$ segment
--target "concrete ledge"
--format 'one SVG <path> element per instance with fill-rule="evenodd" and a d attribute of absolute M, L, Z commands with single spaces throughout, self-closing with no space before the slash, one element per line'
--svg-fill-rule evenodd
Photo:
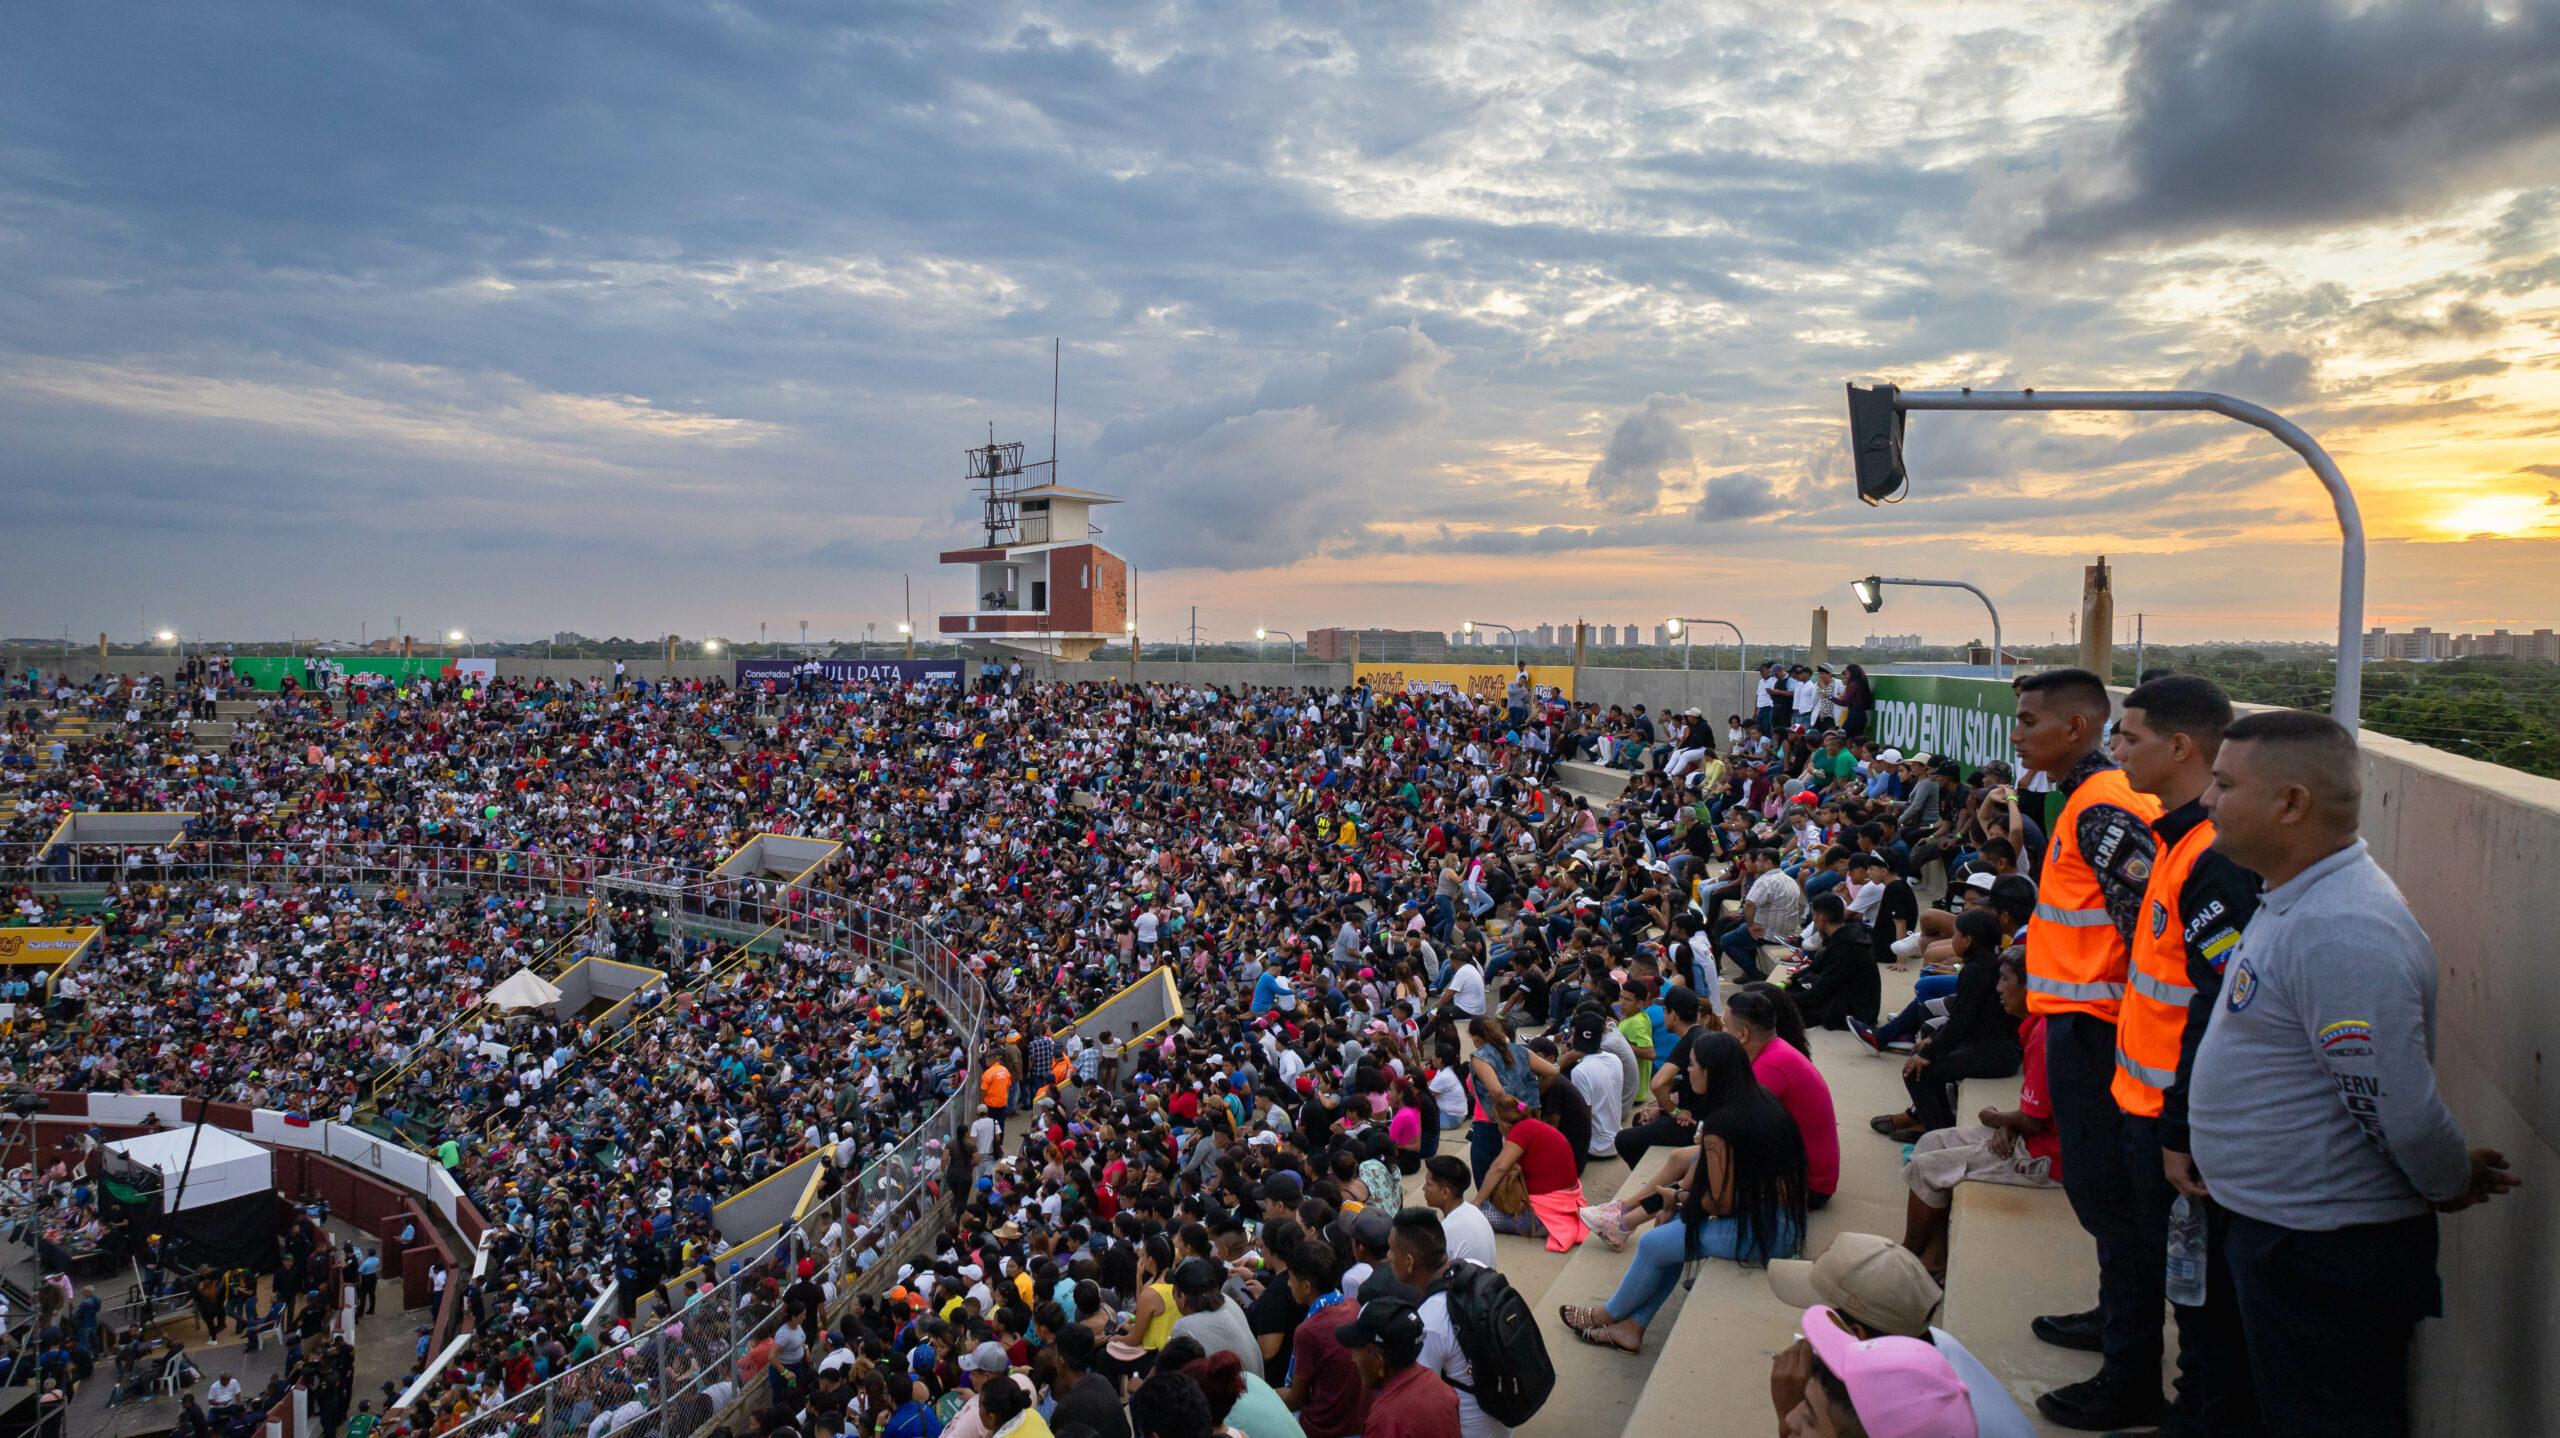
<path fill-rule="evenodd" d="M 1632 773 L 1584 760 L 1563 760 L 1555 765 L 1556 781 L 1570 792 L 1598 803 L 1615 800 L 1624 793 Z"/>

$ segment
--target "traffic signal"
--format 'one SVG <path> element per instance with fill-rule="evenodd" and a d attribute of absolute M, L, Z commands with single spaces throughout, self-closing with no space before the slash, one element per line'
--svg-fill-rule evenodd
<path fill-rule="evenodd" d="M 1908 480 L 1902 450 L 1905 415 L 1894 403 L 1899 389 L 1890 383 L 1864 389 L 1852 384 L 1847 389 L 1858 496 L 1870 505 L 1897 500 Z"/>

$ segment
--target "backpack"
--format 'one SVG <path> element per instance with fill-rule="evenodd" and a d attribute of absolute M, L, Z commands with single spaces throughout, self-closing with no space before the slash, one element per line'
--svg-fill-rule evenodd
<path fill-rule="evenodd" d="M 1555 1372 L 1536 1321 L 1526 1301 L 1499 1271 L 1460 1260 L 1452 1263 L 1427 1292 L 1444 1293 L 1453 1336 L 1475 1375 L 1473 1384 L 1451 1382 L 1450 1386 L 1472 1395 L 1486 1415 L 1497 1423 L 1515 1427 L 1526 1422 L 1539 1411 L 1555 1387 Z"/>

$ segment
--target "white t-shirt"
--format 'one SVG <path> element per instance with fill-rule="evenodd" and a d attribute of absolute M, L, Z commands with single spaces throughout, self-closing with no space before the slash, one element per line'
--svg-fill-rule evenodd
<path fill-rule="evenodd" d="M 1473 1370 L 1456 1339 L 1448 1315 L 1446 1294 L 1434 1294 L 1424 1299 L 1418 1310 L 1425 1330 L 1425 1342 L 1418 1361 L 1424 1367 L 1438 1373 L 1453 1386 L 1473 1384 Z M 1459 1390 L 1456 1395 L 1462 1438 L 1509 1438 L 1512 1430 L 1487 1416 L 1471 1393 Z"/>
<path fill-rule="evenodd" d="M 1483 1016 L 1485 1009 L 1485 985 L 1482 971 L 1471 962 L 1460 965 L 1450 981 L 1450 992 L 1453 1005 L 1461 1013 L 1470 1018 Z"/>
<path fill-rule="evenodd" d="M 1466 1118 L 1469 1111 L 1466 1090 L 1453 1069 L 1443 1067 L 1435 1071 L 1428 1086 L 1435 1100 L 1445 1128 Z"/>
<path fill-rule="evenodd" d="M 1614 1141 L 1624 1119 L 1624 1077 L 1620 1059 L 1605 1050 L 1583 1058 L 1571 1071 L 1570 1080 L 1587 1102 L 1591 1112 L 1591 1134 L 1588 1151 L 1594 1158 L 1615 1155 Z"/>
<path fill-rule="evenodd" d="M 1473 1204 L 1463 1202 L 1442 1217 L 1446 1251 L 1451 1261 L 1472 1261 L 1486 1267 L 1497 1267 L 1495 1234 L 1482 1210 Z"/>

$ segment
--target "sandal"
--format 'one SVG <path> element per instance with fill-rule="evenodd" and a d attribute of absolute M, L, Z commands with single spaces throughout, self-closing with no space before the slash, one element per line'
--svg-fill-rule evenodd
<path fill-rule="evenodd" d="M 1594 1328 L 1573 1330 L 1578 1338 L 1591 1345 L 1603 1347 L 1628 1356 L 1640 1356 L 1642 1347 L 1628 1347 L 1613 1338 L 1602 1336 L 1596 1327 Z"/>
<path fill-rule="evenodd" d="M 1580 1335 L 1590 1329 L 1612 1321 L 1601 1307 L 1577 1307 L 1573 1305 L 1559 1305 L 1559 1318 L 1571 1332 Z"/>

